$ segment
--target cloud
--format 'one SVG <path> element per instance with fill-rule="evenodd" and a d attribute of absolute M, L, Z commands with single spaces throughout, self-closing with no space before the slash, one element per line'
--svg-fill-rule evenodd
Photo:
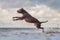
<path fill-rule="evenodd" d="M 6 0 L 4 1 L 0 0 L 0 4 L 3 4 L 1 5 L 3 9 L 4 8 L 18 8 L 23 7 L 27 7 L 27 5 L 30 6 L 27 4 L 30 4 L 29 0 Z"/>
<path fill-rule="evenodd" d="M 55 6 L 54 3 L 59 4 L 60 2 L 59 0 L 59 2 L 57 1 L 56 3 L 56 0 L 26 0 L 28 1 L 24 0 L 16 0 L 18 1 L 14 0 L 10 0 L 6 1 L 7 0 L 4 1 L 0 0 L 0 27 L 29 27 L 27 26 L 31 27 L 35 27 L 34 24 L 27 23 L 24 21 L 14 21 L 16 22 L 12 21 L 12 17 L 20 15 L 18 16 L 23 16 L 18 14 L 17 14 L 16 10 L 22 7 L 26 8 L 24 9 L 28 11 L 26 12 L 30 12 L 28 13 L 30 14 L 34 17 L 38 19 L 39 21 L 43 21 L 48 20 L 48 23 L 42 24 L 43 27 L 54 27 L 58 26 L 59 28 L 60 24 L 60 20 L 59 22 L 60 18 L 58 17 L 60 17 L 60 13 L 59 10 L 53 9 L 51 8 L 60 8 L 60 7 L 57 6 L 59 5 Z M 14 3 L 13 4 L 13 2 L 14 2 Z"/>
<path fill-rule="evenodd" d="M 31 7 L 36 5 L 37 4 L 41 4 L 46 5 L 52 8 L 56 9 L 60 9 L 60 0 L 0 0 L 0 4 L 2 7 L 3 8 L 14 8 L 27 7 Z"/>
<path fill-rule="evenodd" d="M 13 21 L 12 17 L 19 16 L 23 16 L 20 14 L 21 15 L 17 14 L 16 10 L 19 8 L 6 9 L 4 9 L 0 8 L 0 28 L 3 28 L 1 27 L 5 28 L 5 27 L 9 28 L 13 27 L 11 28 L 15 28 L 18 27 L 16 28 L 21 27 L 19 28 L 23 27 L 21 28 L 25 27 L 25 29 L 27 25 L 30 25 L 32 27 L 33 26 L 34 28 L 33 24 L 32 26 L 28 23 L 27 23 L 24 21 Z M 29 26 L 29 28 L 30 28 L 30 27 Z"/>
<path fill-rule="evenodd" d="M 43 28 L 44 26 L 47 27 L 59 27 L 58 24 L 60 24 L 60 20 L 59 22 L 60 18 L 60 15 L 59 17 L 60 13 L 59 12 L 53 9 L 48 6 L 44 5 L 37 5 L 35 6 L 30 8 L 30 11 L 29 10 L 27 11 L 31 13 L 30 14 L 36 18 L 40 21 L 43 21 L 48 20 L 48 23 L 44 24 L 42 24 Z"/>

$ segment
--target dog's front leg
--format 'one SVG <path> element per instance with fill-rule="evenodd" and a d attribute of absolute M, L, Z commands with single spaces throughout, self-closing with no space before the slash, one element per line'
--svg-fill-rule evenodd
<path fill-rule="evenodd" d="M 19 20 L 19 17 L 13 17 L 13 21 Z"/>
<path fill-rule="evenodd" d="M 23 20 L 23 17 L 13 17 L 13 21 L 19 20 Z"/>

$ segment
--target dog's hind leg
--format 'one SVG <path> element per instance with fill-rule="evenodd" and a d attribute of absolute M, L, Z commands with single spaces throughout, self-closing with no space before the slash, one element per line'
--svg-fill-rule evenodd
<path fill-rule="evenodd" d="M 44 28 L 40 26 L 42 25 L 39 23 L 34 23 L 37 28 L 38 29 L 42 29 L 43 33 L 44 32 Z"/>

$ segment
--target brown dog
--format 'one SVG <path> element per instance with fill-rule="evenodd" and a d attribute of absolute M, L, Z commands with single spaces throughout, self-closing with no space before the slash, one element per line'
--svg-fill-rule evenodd
<path fill-rule="evenodd" d="M 22 8 L 16 11 L 19 13 L 24 15 L 21 17 L 13 17 L 13 21 L 18 20 L 25 20 L 25 21 L 30 23 L 34 23 L 37 28 L 39 29 L 43 29 L 44 32 L 44 28 L 42 26 L 41 28 L 41 23 L 45 23 L 49 21 L 47 21 L 41 22 L 35 18 L 33 17 L 26 11 Z"/>

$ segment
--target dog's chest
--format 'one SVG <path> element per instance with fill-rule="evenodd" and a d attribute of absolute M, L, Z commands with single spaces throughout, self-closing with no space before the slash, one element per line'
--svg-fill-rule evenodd
<path fill-rule="evenodd" d="M 28 22 L 33 22 L 35 20 L 33 18 L 29 17 L 25 18 L 25 21 Z"/>

